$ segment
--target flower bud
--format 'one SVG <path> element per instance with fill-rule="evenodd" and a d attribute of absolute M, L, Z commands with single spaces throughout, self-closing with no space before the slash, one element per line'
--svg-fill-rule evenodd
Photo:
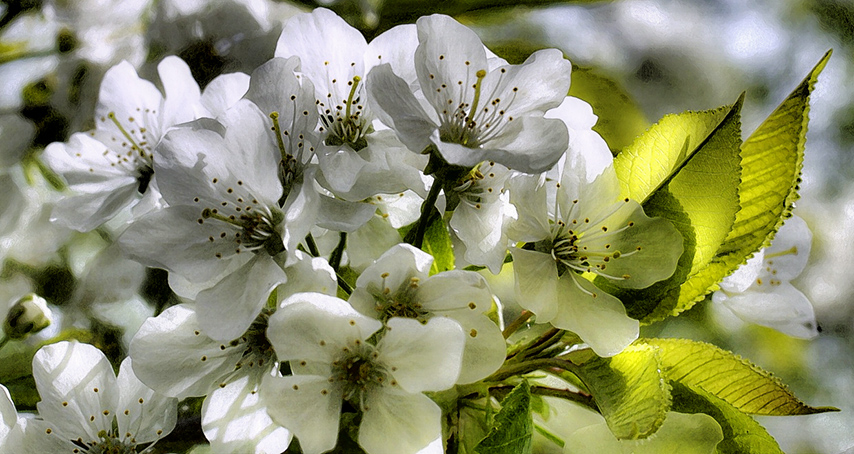
<path fill-rule="evenodd" d="M 22 339 L 29 335 L 40 331 L 51 324 L 51 312 L 46 303 L 45 299 L 34 294 L 30 294 L 21 298 L 12 306 L 7 315 L 3 325 L 3 329 L 7 337 L 11 339 Z"/>

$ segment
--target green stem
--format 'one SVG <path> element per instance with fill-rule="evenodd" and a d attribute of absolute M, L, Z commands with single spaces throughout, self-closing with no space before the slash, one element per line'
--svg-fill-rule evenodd
<path fill-rule="evenodd" d="M 594 411 L 599 412 L 592 395 L 579 391 L 573 391 L 569 389 L 562 389 L 535 385 L 530 388 L 532 394 L 550 397 L 555 397 L 560 398 L 578 403 L 587 407 Z M 516 386 L 510 385 L 499 385 L 501 386 L 490 387 L 490 392 L 508 393 Z"/>
<path fill-rule="evenodd" d="M 514 376 L 520 376 L 530 372 L 552 368 L 556 368 L 569 371 L 576 370 L 577 366 L 570 361 L 557 358 L 540 358 L 518 363 L 506 364 L 492 375 L 483 380 L 485 382 L 499 382 Z"/>
<path fill-rule="evenodd" d="M 336 274 L 338 285 L 347 295 L 351 295 L 353 291 L 353 289 L 344 279 L 341 275 L 336 273 Z"/>
<path fill-rule="evenodd" d="M 305 238 L 305 242 L 309 252 L 313 257 L 321 257 L 315 241 L 312 234 L 309 232 Z"/>
<path fill-rule="evenodd" d="M 10 338 L 6 336 L 5 335 L 1 341 L 0 339 L 0 349 L 1 349 L 12 339 Z"/>
<path fill-rule="evenodd" d="M 505 327 L 504 331 L 502 333 L 504 338 L 507 339 L 530 319 L 534 314 L 533 312 L 527 310 L 523 310 L 519 317 L 518 317 Z"/>
<path fill-rule="evenodd" d="M 416 229 L 416 235 L 413 240 L 412 245 L 420 249 L 422 246 L 425 233 L 435 208 L 435 204 L 441 190 L 441 184 L 438 180 L 434 180 L 434 182 L 427 197 L 424 201 L 421 208 L 421 214 Z"/>
<path fill-rule="evenodd" d="M 339 237 L 339 241 L 336 247 L 333 251 L 330 256 L 329 261 L 330 266 L 334 269 L 336 273 L 338 272 L 343 255 L 344 250 L 346 246 L 347 238 L 347 232 L 340 232 Z"/>
<path fill-rule="evenodd" d="M 524 347 L 513 357 L 513 361 L 521 361 L 522 359 L 535 357 L 537 355 L 560 341 L 563 335 L 563 331 L 556 328 L 552 328 L 547 331 Z"/>

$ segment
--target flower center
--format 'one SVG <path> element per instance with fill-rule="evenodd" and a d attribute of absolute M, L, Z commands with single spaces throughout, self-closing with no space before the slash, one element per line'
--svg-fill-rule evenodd
<path fill-rule="evenodd" d="M 85 443 L 80 439 L 74 440 L 70 440 L 73 444 L 81 448 L 82 452 L 89 454 L 137 454 L 136 445 L 132 440 L 121 440 L 112 435 L 103 430 L 98 433 L 99 440 Z"/>
<path fill-rule="evenodd" d="M 381 321 L 386 322 L 393 317 L 399 317 L 416 319 L 425 324 L 433 314 L 424 309 L 416 297 L 416 293 L 419 286 L 419 278 L 413 277 L 401 284 L 399 288 L 394 291 L 385 285 L 389 273 L 383 273 L 381 289 L 374 288 L 372 292 L 375 300 L 375 309 L 379 315 Z"/>
<path fill-rule="evenodd" d="M 476 82 L 469 86 L 467 82 L 457 81 L 460 90 L 456 107 L 453 94 L 446 99 L 446 105 L 441 106 L 439 134 L 442 141 L 459 144 L 471 148 L 476 148 L 495 137 L 506 122 L 513 121 L 513 117 L 505 114 L 512 102 L 519 87 L 512 87 L 512 99 L 504 100 L 495 94 L 500 84 L 500 79 L 488 97 L 488 103 L 481 108 L 480 104 L 482 93 L 482 83 L 488 72 L 482 69 L 475 73 Z M 441 93 L 450 90 L 446 84 L 442 84 L 437 90 Z M 472 100 L 470 104 L 465 100 L 469 98 L 469 87 L 473 89 Z M 507 71 L 504 67 L 500 69 L 502 75 Z"/>
<path fill-rule="evenodd" d="M 365 392 L 375 387 L 385 386 L 388 379 L 388 374 L 384 366 L 378 360 L 379 356 L 374 346 L 357 339 L 350 347 L 345 347 L 341 356 L 336 360 L 332 362 L 332 373 L 329 382 L 340 382 L 343 386 L 343 398 L 364 410 L 365 408 L 363 400 Z M 391 379 L 390 384 L 396 384 Z"/>
<path fill-rule="evenodd" d="M 220 213 L 218 209 L 205 208 L 201 213 L 200 224 L 209 219 L 214 219 L 227 224 L 239 230 L 235 235 L 234 240 L 238 246 L 238 251 L 245 250 L 254 252 L 263 250 L 272 256 L 276 255 L 284 251 L 284 246 L 277 229 L 278 225 L 283 221 L 284 216 L 279 210 L 263 207 L 259 210 L 241 209 L 234 214 L 226 215 Z M 226 238 L 227 234 L 223 233 L 221 238 Z M 212 242 L 216 239 L 211 237 Z"/>
<path fill-rule="evenodd" d="M 230 346 L 243 345 L 244 351 L 242 358 L 235 366 L 235 370 L 250 367 L 271 367 L 277 359 L 275 352 L 266 335 L 269 318 L 274 311 L 265 307 L 245 333 L 238 339 L 231 341 Z"/>
<path fill-rule="evenodd" d="M 110 112 L 106 118 L 101 118 L 101 122 L 106 122 L 107 118 L 117 127 L 123 137 L 122 141 L 114 137 L 114 146 L 118 144 L 124 151 L 116 152 L 109 149 L 104 151 L 103 156 L 110 161 L 110 167 L 122 167 L 130 174 L 136 176 L 138 183 L 138 192 L 143 195 L 148 188 L 154 172 L 152 164 L 152 141 L 148 135 L 147 128 L 138 123 L 136 117 L 128 117 L 127 122 L 132 126 L 126 129 L 114 112 Z"/>
<path fill-rule="evenodd" d="M 320 130 L 328 133 L 324 143 L 330 146 L 336 146 L 347 144 L 357 151 L 367 146 L 365 135 L 371 131 L 369 122 L 363 117 L 364 105 L 359 103 L 361 98 L 357 93 L 361 78 L 355 75 L 348 83 L 350 87 L 349 95 L 343 106 L 340 102 L 333 106 L 328 106 L 321 101 L 317 101 L 322 125 Z M 328 97 L 331 101 L 332 94 L 328 93 Z"/>

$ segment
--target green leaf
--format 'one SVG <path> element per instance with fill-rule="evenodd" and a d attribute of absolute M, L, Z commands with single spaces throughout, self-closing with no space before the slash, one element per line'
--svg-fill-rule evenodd
<path fill-rule="evenodd" d="M 572 370 L 582 381 L 593 396 L 613 435 L 618 439 L 634 439 L 645 438 L 655 433 L 664 421 L 670 406 L 669 386 L 661 372 L 657 349 L 647 345 L 631 345 L 619 354 L 609 358 L 597 358 L 586 363 L 577 370 Z"/>
<path fill-rule="evenodd" d="M 422 246 L 422 250 L 432 255 L 434 260 L 429 273 L 431 275 L 454 268 L 454 257 L 451 239 L 445 223 L 441 216 L 434 216 L 426 230 Z"/>
<path fill-rule="evenodd" d="M 673 411 L 685 413 L 704 413 L 714 418 L 720 426 L 723 432 L 724 440 L 717 445 L 717 454 L 783 454 L 775 440 L 768 434 L 766 430 L 751 417 L 739 411 L 724 401 L 700 389 L 692 390 L 678 383 L 673 383 L 672 393 L 673 397 Z"/>
<path fill-rule="evenodd" d="M 768 246 L 785 218 L 790 216 L 793 203 L 797 199 L 807 131 L 810 95 L 818 76 L 825 66 L 831 54 L 829 50 L 807 77 L 741 146 L 742 180 L 739 186 L 740 209 L 737 213 L 733 227 L 711 265 L 695 277 L 695 289 L 690 296 L 698 300 L 717 288 L 716 283 L 731 273 L 762 247 Z M 712 283 L 704 291 L 699 291 L 708 283 Z"/>
<path fill-rule="evenodd" d="M 715 454 L 717 444 L 723 439 L 723 433 L 719 424 L 710 416 L 703 414 L 686 414 L 670 412 L 661 428 L 656 432 L 655 436 L 647 440 L 632 441 L 628 440 L 621 441 L 617 440 L 609 433 L 606 424 L 596 424 L 579 429 L 572 434 L 567 441 L 565 453 L 601 454 L 625 453 L 640 454 Z"/>
<path fill-rule="evenodd" d="M 741 144 L 740 113 L 743 95 L 732 106 L 701 112 L 689 112 L 665 117 L 634 142 L 631 147 L 614 159 L 623 194 L 633 199 L 643 201 L 644 212 L 651 217 L 662 217 L 671 221 L 683 237 L 684 248 L 675 272 L 671 277 L 642 290 L 613 289 L 613 293 L 625 304 L 629 315 L 647 324 L 688 309 L 714 282 L 698 282 L 694 278 L 710 264 L 732 227 L 739 204 L 738 190 L 740 169 L 739 149 Z"/>
<path fill-rule="evenodd" d="M 602 75 L 596 69 L 577 67 L 573 66 L 572 81 L 568 96 L 575 96 L 591 104 L 594 112 L 598 117 L 598 121 L 592 129 L 600 134 L 614 154 L 630 145 L 649 125 L 649 121 L 626 90 L 614 80 Z"/>
<path fill-rule="evenodd" d="M 711 110 L 696 112 L 692 111 L 667 115 L 640 136 L 626 149 L 615 158 L 614 167 L 620 181 L 621 191 L 624 196 L 643 203 L 658 189 L 668 183 L 696 153 L 727 117 L 741 105 L 740 100 L 736 104 Z"/>
<path fill-rule="evenodd" d="M 831 407 L 812 407 L 805 404 L 794 396 L 779 378 L 734 354 L 709 344 L 681 339 L 640 339 L 637 344 L 658 347 L 662 370 L 667 379 L 680 383 L 693 391 L 703 390 L 725 401 L 743 413 L 766 415 L 799 415 L 812 414 L 839 410 Z"/>
<path fill-rule="evenodd" d="M 496 414 L 493 427 L 488 434 L 475 448 L 474 452 L 480 454 L 524 454 L 532 452 L 533 423 L 531 412 L 531 396 L 529 384 L 524 381 L 516 387 L 503 399 L 501 410 Z"/>

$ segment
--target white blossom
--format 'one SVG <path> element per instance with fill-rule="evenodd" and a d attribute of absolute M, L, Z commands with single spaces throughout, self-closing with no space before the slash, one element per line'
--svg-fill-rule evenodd
<path fill-rule="evenodd" d="M 818 336 L 818 328 L 812 304 L 802 292 L 789 283 L 801 274 L 806 266 L 810 253 L 812 234 L 805 221 L 799 217 L 791 216 L 780 229 L 769 247 L 762 250 L 720 283 L 720 290 L 713 294 L 713 301 L 723 305 L 744 321 L 772 328 L 794 337 L 809 339 Z"/>
<path fill-rule="evenodd" d="M 494 161 L 516 170 L 533 173 L 542 172 L 553 166 L 566 149 L 568 137 L 566 129 L 560 121 L 542 117 L 546 111 L 559 105 L 569 89 L 571 65 L 554 49 L 535 52 L 521 65 L 508 65 L 502 60 L 490 56 L 475 33 L 447 16 L 434 15 L 419 18 L 416 24 L 419 43 L 414 55 L 418 90 L 413 91 L 416 82 L 402 78 L 411 76 L 387 63 L 377 66 L 368 74 L 368 92 L 381 110 L 380 119 L 394 130 L 402 142 L 413 151 L 420 152 L 432 144 L 444 160 L 453 165 L 471 167 L 483 161 Z"/>
<path fill-rule="evenodd" d="M 447 271 L 430 276 L 429 274 L 433 259 L 431 255 L 407 244 L 399 244 L 388 250 L 360 275 L 349 301 L 360 313 L 386 322 L 394 317 L 410 318 L 424 322 L 438 316 L 451 318 L 461 325 L 466 335 L 466 340 L 459 383 L 470 383 L 484 378 L 498 369 L 504 361 L 506 353 L 506 345 L 500 329 L 486 314 L 492 309 L 492 294 L 484 278 L 475 272 L 459 270 Z"/>
<path fill-rule="evenodd" d="M 375 345 L 368 339 L 383 326 L 381 322 L 361 315 L 343 300 L 317 293 L 301 293 L 286 299 L 270 320 L 268 336 L 280 361 L 288 361 L 293 374 L 281 377 L 266 376 L 261 387 L 261 397 L 268 401 L 268 411 L 273 419 L 294 432 L 304 453 L 317 454 L 334 448 L 338 437 L 340 414 L 345 401 L 363 413 L 357 442 L 369 454 L 415 454 L 441 436 L 441 409 L 422 392 L 439 391 L 453 387 L 459 373 L 464 341 L 463 329 L 455 322 L 445 317 L 434 317 L 425 324 L 412 319 L 394 318 L 388 321 L 386 330 Z"/>
<path fill-rule="evenodd" d="M 103 452 L 134 453 L 137 446 L 153 443 L 170 433 L 176 424 L 177 412 L 177 399 L 160 396 L 140 382 L 132 372 L 130 358 L 123 361 L 117 378 L 107 359 L 101 351 L 91 345 L 64 341 L 42 347 L 33 358 L 33 374 L 41 400 L 37 405 L 40 418 L 28 421 L 23 452 L 32 454 L 55 453 L 75 453 L 84 450 L 99 449 Z"/>
<path fill-rule="evenodd" d="M 224 125 L 214 121 L 198 122 L 191 127 L 175 129 L 166 135 L 159 150 L 161 159 L 155 162 L 155 170 L 162 176 L 161 193 L 169 206 L 141 218 L 130 225 L 119 240 L 125 252 L 146 265 L 165 269 L 195 283 L 206 283 L 207 288 L 196 295 L 201 325 L 211 337 L 226 342 L 245 332 L 261 309 L 269 290 L 287 279 L 282 267 L 289 252 L 293 252 L 312 224 L 316 195 L 313 189 L 297 184 L 291 193 L 279 178 L 275 146 L 263 114 L 251 102 L 242 100 L 220 118 Z"/>
<path fill-rule="evenodd" d="M 95 114 L 97 127 L 89 133 L 74 133 L 67 143 L 52 143 L 44 151 L 45 162 L 68 181 L 72 194 L 59 202 L 52 215 L 56 220 L 76 230 L 89 231 L 109 220 L 122 210 L 137 203 L 142 197 L 159 198 L 154 172 L 155 148 L 168 130 L 174 125 L 214 114 L 225 109 L 221 104 L 234 103 L 245 91 L 245 83 L 240 76 L 229 76 L 202 95 L 186 64 L 177 57 L 167 57 L 157 67 L 165 89 L 165 98 L 152 83 L 138 77 L 132 65 L 125 61 L 107 71 L 102 82 Z"/>
<path fill-rule="evenodd" d="M 639 322 L 627 316 L 624 306 L 618 299 L 595 286 L 591 279 L 598 277 L 607 279 L 614 285 L 626 288 L 644 288 L 671 275 L 682 252 L 682 237 L 666 219 L 647 217 L 638 203 L 628 199 L 620 199 L 619 187 L 613 167 L 607 167 L 590 182 L 584 158 L 580 155 L 568 155 L 560 183 L 540 178 L 520 175 L 511 180 L 511 199 L 518 212 L 518 219 L 510 227 L 508 234 L 513 239 L 527 243 L 523 248 L 512 248 L 517 300 L 521 306 L 535 313 L 539 323 L 547 322 L 559 328 L 576 332 L 599 356 L 613 356 L 638 337 Z"/>

